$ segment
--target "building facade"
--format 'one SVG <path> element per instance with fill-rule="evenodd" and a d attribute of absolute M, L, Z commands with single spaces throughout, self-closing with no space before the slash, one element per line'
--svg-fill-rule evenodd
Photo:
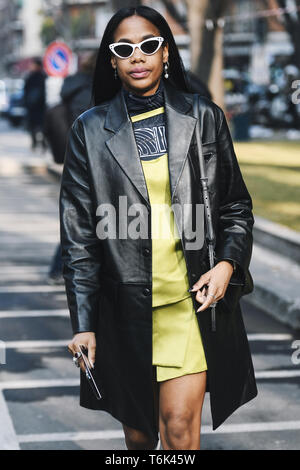
<path fill-rule="evenodd" d="M 40 37 L 40 30 L 42 19 L 41 12 L 42 0 L 1 0 L 0 5 L 0 72 L 1 76 L 8 74 L 19 74 L 24 66 L 23 61 L 33 56 L 40 55 L 43 49 Z"/>

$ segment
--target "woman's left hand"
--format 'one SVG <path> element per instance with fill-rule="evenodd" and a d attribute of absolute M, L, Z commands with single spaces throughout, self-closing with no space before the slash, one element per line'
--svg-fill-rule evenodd
<path fill-rule="evenodd" d="M 224 297 L 226 290 L 233 272 L 233 267 L 229 262 L 224 260 L 218 263 L 210 270 L 203 274 L 197 282 L 193 285 L 192 292 L 197 292 L 196 296 L 196 300 L 203 305 L 197 310 L 197 312 L 202 311 L 209 307 L 212 303 L 216 302 Z M 201 292 L 200 290 L 206 283 L 209 287 L 204 287 Z"/>

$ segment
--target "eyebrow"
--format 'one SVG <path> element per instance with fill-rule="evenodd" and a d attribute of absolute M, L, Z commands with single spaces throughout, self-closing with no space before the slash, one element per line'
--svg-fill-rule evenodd
<path fill-rule="evenodd" d="M 126 38 L 121 38 L 116 42 L 126 42 L 130 43 L 134 44 L 133 43 L 130 39 Z M 144 35 L 142 38 L 142 40 L 149 39 L 147 38 L 155 37 L 155 35 L 153 34 L 146 34 L 148 35 Z"/>

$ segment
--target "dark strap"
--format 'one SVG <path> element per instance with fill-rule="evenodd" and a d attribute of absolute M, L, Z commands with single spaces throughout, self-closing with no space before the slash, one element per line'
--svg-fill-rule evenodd
<path fill-rule="evenodd" d="M 193 112 L 194 116 L 197 120 L 195 131 L 196 140 L 198 151 L 199 162 L 200 170 L 200 180 L 202 185 L 205 217 L 207 224 L 207 232 L 206 237 L 208 241 L 208 245 L 210 268 L 211 270 L 214 266 L 215 260 L 214 247 L 215 237 L 213 228 L 211 212 L 208 185 L 208 179 L 205 172 L 205 166 L 200 130 L 199 102 L 199 95 L 194 93 L 193 98 Z M 216 303 L 211 305 L 212 311 L 212 330 L 216 332 L 215 307 Z"/>
<path fill-rule="evenodd" d="M 199 99 L 197 94 L 194 94 L 193 106 L 194 114 L 198 122 L 197 122 L 195 130 L 196 140 L 197 144 L 199 161 L 200 171 L 200 180 L 202 185 L 203 191 L 203 196 L 205 208 L 205 212 L 207 219 L 207 231 L 208 229 L 207 238 L 209 243 L 213 245 L 215 241 L 215 237 L 213 229 L 210 202 L 208 184 L 208 178 L 205 173 L 205 163 L 203 153 L 202 143 L 200 133 L 199 103 Z"/>

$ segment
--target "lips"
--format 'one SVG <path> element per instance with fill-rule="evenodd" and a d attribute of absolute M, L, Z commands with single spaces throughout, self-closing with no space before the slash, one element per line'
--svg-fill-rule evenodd
<path fill-rule="evenodd" d="M 130 73 L 131 76 L 135 78 L 143 78 L 147 76 L 151 72 L 147 69 L 141 68 L 135 68 L 137 69 L 133 69 Z"/>

